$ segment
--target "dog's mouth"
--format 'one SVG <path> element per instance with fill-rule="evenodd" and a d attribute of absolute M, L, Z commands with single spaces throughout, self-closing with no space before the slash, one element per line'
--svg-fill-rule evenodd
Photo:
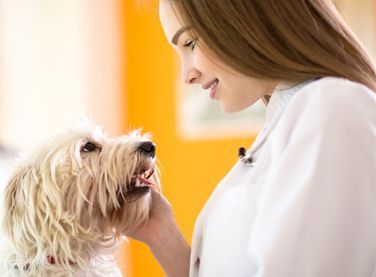
<path fill-rule="evenodd" d="M 134 174 L 130 181 L 127 194 L 140 194 L 142 195 L 147 193 L 150 192 L 151 188 L 156 186 L 151 180 L 152 175 L 153 177 L 154 171 L 154 166 L 150 168 L 141 167 L 141 169 Z"/>

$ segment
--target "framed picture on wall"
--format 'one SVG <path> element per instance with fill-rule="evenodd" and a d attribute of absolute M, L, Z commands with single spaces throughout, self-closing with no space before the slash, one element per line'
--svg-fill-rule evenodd
<path fill-rule="evenodd" d="M 260 130 L 264 124 L 265 112 L 265 107 L 261 100 L 257 102 L 250 107 L 240 112 L 234 113 L 226 113 L 221 110 L 218 101 L 210 99 L 208 90 L 204 90 L 198 85 L 189 86 L 185 85 L 179 85 L 178 90 L 177 104 L 178 120 L 178 130 L 181 137 L 187 139 L 193 140 L 197 139 L 204 140 L 202 139 L 245 137 L 255 136 Z M 177 83 L 181 83 L 179 80 Z"/>

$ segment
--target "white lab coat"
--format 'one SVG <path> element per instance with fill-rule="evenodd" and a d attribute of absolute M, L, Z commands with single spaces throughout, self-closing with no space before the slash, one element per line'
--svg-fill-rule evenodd
<path fill-rule="evenodd" d="M 255 165 L 248 166 L 239 161 L 214 190 L 196 222 L 192 244 L 190 276 L 219 277 L 363 277 L 376 276 L 376 94 L 365 86 L 340 78 L 327 77 L 288 89 L 277 89 L 273 94 L 267 108 L 265 128 L 257 137 L 250 150 L 257 149 L 254 155 Z"/>

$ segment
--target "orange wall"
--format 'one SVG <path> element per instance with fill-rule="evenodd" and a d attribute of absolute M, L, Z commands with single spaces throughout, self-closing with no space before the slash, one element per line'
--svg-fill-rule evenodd
<path fill-rule="evenodd" d="M 172 204 L 176 218 L 186 238 L 190 243 L 195 219 L 215 186 L 232 166 L 236 159 L 237 148 L 241 145 L 247 146 L 252 141 L 244 139 L 192 141 L 183 140 L 178 136 L 177 127 L 175 80 L 179 80 L 176 57 L 165 38 L 158 19 L 157 9 L 135 8 L 135 1 L 123 1 L 122 14 L 124 30 L 124 65 L 125 69 L 124 78 L 124 88 L 126 96 L 124 116 L 128 121 L 124 129 L 142 127 L 146 131 L 151 131 L 157 144 L 157 155 L 161 164 L 163 192 Z M 148 276 L 165 276 L 162 270 L 146 246 L 132 240 L 129 245 L 124 247 L 124 254 L 127 250 L 131 251 L 129 260 L 123 257 L 124 262 L 122 265 L 128 276 L 135 276 L 139 277 Z"/>

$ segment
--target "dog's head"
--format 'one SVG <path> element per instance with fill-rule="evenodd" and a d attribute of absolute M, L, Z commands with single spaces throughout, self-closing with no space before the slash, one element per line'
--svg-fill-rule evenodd
<path fill-rule="evenodd" d="M 150 186 L 159 186 L 157 170 L 155 163 L 155 146 L 148 136 L 142 136 L 138 130 L 120 137 L 110 138 L 101 132 L 101 128 L 91 123 L 87 123 L 78 128 L 72 128 L 58 135 L 40 148 L 22 162 L 10 178 L 5 193 L 5 214 L 3 229 L 17 252 L 24 256 L 21 260 L 29 262 L 37 256 L 41 259 L 51 256 L 64 259 L 66 254 L 70 259 L 77 260 L 81 257 L 74 257 L 74 253 L 79 253 L 82 247 L 92 248 L 87 251 L 94 251 L 111 241 L 143 223 L 148 218 L 150 203 Z"/>

